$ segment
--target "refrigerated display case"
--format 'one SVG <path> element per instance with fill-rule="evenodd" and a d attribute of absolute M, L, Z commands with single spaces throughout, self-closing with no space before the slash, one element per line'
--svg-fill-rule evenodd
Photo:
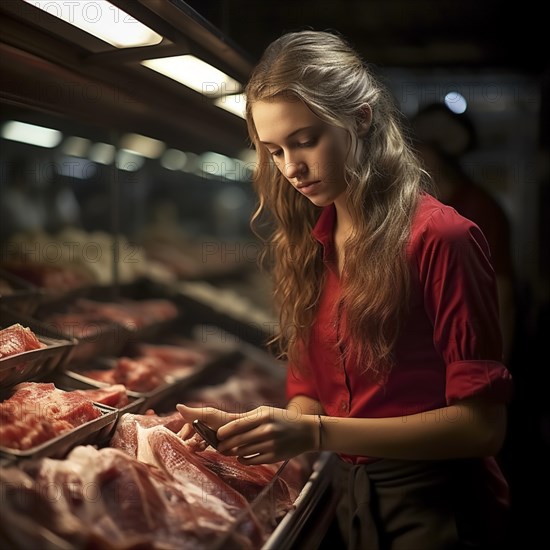
<path fill-rule="evenodd" d="M 248 145 L 244 118 L 227 110 L 229 101 L 240 92 L 254 61 L 181 0 L 151 0 L 66 3 L 13 0 L 0 3 L 1 130 L 2 196 L 2 285 L 0 305 L 9 312 L 9 319 L 61 330 L 63 360 L 49 362 L 43 371 L 39 365 L 2 385 L 2 407 L 19 382 L 53 383 L 64 392 L 95 390 L 109 386 L 82 374 L 88 360 L 89 371 L 109 371 L 125 359 L 124 365 L 141 358 L 142 346 L 191 346 L 205 351 L 206 358 L 184 376 L 169 375 L 153 388 L 127 391 L 128 402 L 118 407 L 102 406 L 102 417 L 77 431 L 59 435 L 35 453 L 4 449 L 0 463 L 2 500 L 8 511 L 1 519 L 0 540 L 14 549 L 36 544 L 53 549 L 81 547 L 89 542 L 56 529 L 59 509 L 53 509 L 53 526 L 34 518 L 32 508 L 46 503 L 35 473 L 40 460 L 64 461 L 77 448 L 106 449 L 123 416 L 171 415 L 182 398 L 204 399 L 217 393 L 238 404 L 284 403 L 284 369 L 263 348 L 275 323 L 268 305 L 269 283 L 258 279 L 259 242 L 247 225 L 255 203 L 249 179 L 254 160 Z M 323 452 L 300 462 L 302 478 L 287 511 L 282 516 L 273 509 L 273 490 L 287 476 L 296 482 L 296 472 L 290 465 L 279 469 L 249 505 L 262 521 L 263 536 L 246 542 L 253 548 L 314 548 L 319 545 L 334 511 L 335 496 L 330 486 L 332 455 Z M 148 330 L 136 331 L 110 322 L 108 330 L 75 336 L 74 325 L 53 325 L 51 315 L 74 313 L 85 300 L 118 307 L 133 301 L 166 300 L 179 310 L 173 323 L 154 322 Z M 194 89 L 158 72 L 149 61 L 191 55 L 224 73 L 222 81 L 203 80 L 203 86 Z M 74 25 L 78 15 L 104 29 L 107 18 L 131 26 L 142 23 L 157 36 L 149 45 L 119 46 Z M 229 547 L 243 541 L 243 518 L 237 517 L 227 530 L 207 547 Z M 44 131 L 49 143 L 33 141 L 34 131 Z M 52 354 L 38 349 L 35 356 Z"/>

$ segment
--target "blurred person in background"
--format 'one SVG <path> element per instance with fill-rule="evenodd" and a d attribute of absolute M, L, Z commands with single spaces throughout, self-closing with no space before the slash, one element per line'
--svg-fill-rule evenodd
<path fill-rule="evenodd" d="M 412 120 L 412 124 L 417 150 L 421 157 L 424 167 L 430 175 L 435 185 L 435 194 L 440 201 L 454 208 L 462 215 L 477 224 L 482 230 L 488 242 L 491 254 L 491 261 L 496 273 L 499 303 L 500 321 L 503 339 L 504 361 L 509 362 L 512 354 L 515 338 L 516 298 L 516 284 L 511 249 L 511 233 L 510 222 L 506 213 L 496 198 L 479 183 L 473 180 L 461 166 L 461 157 L 477 147 L 477 135 L 471 119 L 465 114 L 454 113 L 443 103 L 433 103 L 421 109 Z"/>

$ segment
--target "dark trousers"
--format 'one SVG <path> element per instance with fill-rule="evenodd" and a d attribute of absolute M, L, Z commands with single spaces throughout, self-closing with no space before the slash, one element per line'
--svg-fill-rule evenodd
<path fill-rule="evenodd" d="M 485 459 L 476 459 L 445 461 L 405 461 L 384 459 L 365 465 L 352 465 L 338 460 L 335 481 L 342 496 L 337 509 L 337 516 L 342 536 L 349 550 L 498 550 L 506 548 L 508 519 L 507 486 L 503 479 L 492 478 Z"/>

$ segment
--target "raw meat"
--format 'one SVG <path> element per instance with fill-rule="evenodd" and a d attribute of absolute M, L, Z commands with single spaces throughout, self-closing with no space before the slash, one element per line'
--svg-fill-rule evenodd
<path fill-rule="evenodd" d="M 166 469 L 176 476 L 180 470 L 197 469 L 196 477 L 203 477 L 204 483 L 212 484 L 211 474 L 218 480 L 212 487 L 218 489 L 220 481 L 229 487 L 224 487 L 226 494 L 233 502 L 236 493 L 248 503 L 252 503 L 264 488 L 273 481 L 280 464 L 260 465 L 243 465 L 233 456 L 225 456 L 210 447 L 205 449 L 201 438 L 186 424 L 177 421 L 174 415 L 163 417 L 143 415 L 125 414 L 119 422 L 111 442 L 111 446 L 119 448 L 141 460 Z M 294 486 L 279 476 L 274 482 L 269 495 L 269 522 L 273 523 L 291 508 L 302 484 Z M 186 434 L 187 439 L 183 439 L 173 432 L 179 431 Z M 210 473 L 205 478 L 204 469 Z"/>
<path fill-rule="evenodd" d="M 119 420 L 114 434 L 111 440 L 111 446 L 122 450 L 133 457 L 137 457 L 138 453 L 138 427 L 144 428 L 150 428 L 156 426 L 164 426 L 172 432 L 177 432 L 181 430 L 185 423 L 184 419 L 176 410 L 174 413 L 164 416 L 159 416 L 155 414 L 147 414 L 143 415 L 133 414 L 123 414 Z"/>
<path fill-rule="evenodd" d="M 72 392 L 67 392 L 57 389 L 53 383 L 45 383 L 25 382 L 14 387 L 12 395 L 0 404 L 0 445 L 8 448 L 24 450 L 34 447 L 74 428 L 101 416 L 101 410 L 95 406 L 91 400 Z"/>
<path fill-rule="evenodd" d="M 0 500 L 2 507 L 0 518 L 0 543 L 15 550 L 53 547 L 57 548 L 127 550 L 164 550 L 197 549 L 252 550 L 260 548 L 274 528 L 272 496 L 283 499 L 280 489 L 285 489 L 282 479 L 262 506 L 251 508 L 248 501 L 273 479 L 277 466 L 244 466 L 237 463 L 234 468 L 211 465 L 216 461 L 216 453 L 211 449 L 201 453 L 195 437 L 183 441 L 175 432 L 184 432 L 187 426 L 178 412 L 166 416 L 124 414 L 120 421 L 111 447 L 99 449 L 91 446 L 76 446 L 64 460 L 43 459 L 25 462 L 17 467 L 0 468 Z M 244 491 L 253 485 L 256 472 L 258 489 Z M 245 479 L 239 491 L 235 476 Z M 223 464 L 233 459 L 218 454 Z M 276 507 L 279 513 L 284 509 Z"/>
<path fill-rule="evenodd" d="M 37 533 L 53 534 L 77 548 L 120 550 L 138 549 L 165 550 L 189 549 L 198 550 L 211 548 L 218 537 L 226 536 L 232 522 L 220 512 L 216 512 L 203 501 L 190 498 L 188 486 L 180 483 L 160 469 L 138 461 L 117 449 L 105 448 L 98 450 L 90 446 L 78 446 L 63 460 L 42 459 L 24 464 L 21 471 L 17 468 L 0 469 L 0 483 L 2 500 L 1 531 L 20 544 L 9 546 L 20 550 L 47 546 L 36 545 Z M 227 545 L 227 549 L 250 549 L 253 545 L 246 539 L 240 539 L 238 545 Z"/>
<path fill-rule="evenodd" d="M 0 359 L 20 353 L 45 347 L 38 339 L 33 331 L 27 327 L 23 327 L 21 324 L 17 323 L 1 330 L 0 331 Z"/>
<path fill-rule="evenodd" d="M 178 309 L 170 300 L 160 299 L 134 300 L 124 300 L 120 302 L 102 302 L 84 299 L 77 300 L 75 307 L 76 311 L 84 312 L 95 315 L 100 318 L 120 324 L 131 330 L 142 328 L 156 323 L 173 319 L 178 316 Z"/>
<path fill-rule="evenodd" d="M 115 384 L 104 388 L 92 389 L 74 390 L 71 392 L 83 396 L 91 401 L 115 408 L 121 408 L 127 405 L 129 401 L 127 390 L 125 386 L 121 384 Z"/>
<path fill-rule="evenodd" d="M 79 370 L 81 374 L 91 379 L 110 384 L 123 384 L 130 390 L 137 392 L 147 392 L 153 390 L 161 385 L 186 376 L 194 369 L 206 361 L 206 354 L 182 348 L 166 346 L 143 345 L 143 351 L 148 354 L 135 357 L 118 357 L 112 369 L 101 369 Z"/>

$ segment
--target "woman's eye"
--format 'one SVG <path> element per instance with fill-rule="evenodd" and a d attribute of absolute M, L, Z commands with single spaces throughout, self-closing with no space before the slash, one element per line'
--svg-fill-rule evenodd
<path fill-rule="evenodd" d="M 274 150 L 276 151 L 271 151 L 270 154 L 274 157 L 280 157 L 282 153 L 282 150 Z"/>
<path fill-rule="evenodd" d="M 317 140 L 314 138 L 313 138 L 306 141 L 298 143 L 298 147 L 303 148 L 311 147 L 315 145 Z"/>

